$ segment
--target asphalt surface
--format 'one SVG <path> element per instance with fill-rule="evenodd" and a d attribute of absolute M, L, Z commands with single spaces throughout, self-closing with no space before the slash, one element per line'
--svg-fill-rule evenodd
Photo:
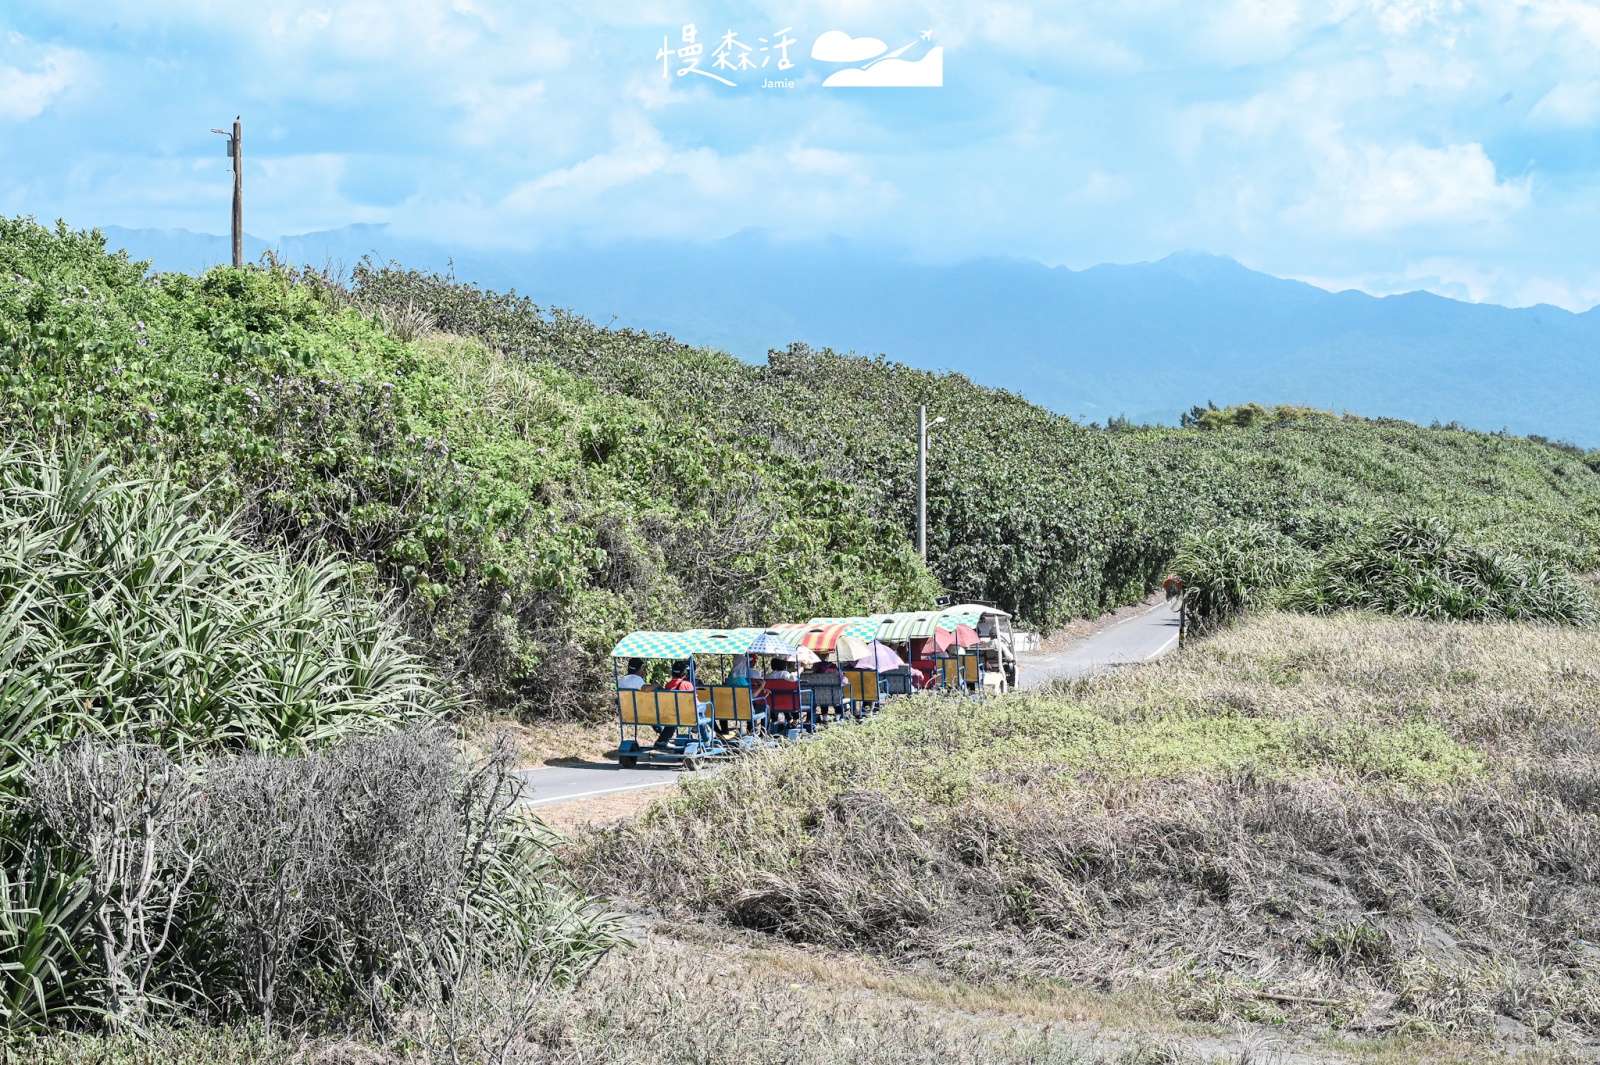
<path fill-rule="evenodd" d="M 1075 679 L 1121 666 L 1149 661 L 1177 647 L 1179 623 L 1177 613 L 1164 603 L 1146 612 L 1115 623 L 1059 652 L 1047 655 L 1019 655 L 1018 688 L 1036 688 L 1046 686 L 1056 680 Z"/>
<path fill-rule="evenodd" d="M 1120 666 L 1152 660 L 1176 647 L 1178 634 L 1177 615 L 1165 603 L 1145 613 L 1116 623 L 1052 655 L 1020 655 L 1019 688 L 1039 688 L 1059 679 L 1074 679 Z M 617 763 L 596 758 L 592 761 L 526 769 L 518 772 L 525 785 L 523 804 L 534 808 L 641 789 L 671 785 L 683 776 L 682 770 L 662 767 L 623 768 Z"/>

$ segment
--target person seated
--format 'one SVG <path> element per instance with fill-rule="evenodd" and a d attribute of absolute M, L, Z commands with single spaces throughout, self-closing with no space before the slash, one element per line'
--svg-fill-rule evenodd
<path fill-rule="evenodd" d="M 794 681 L 798 679 L 798 675 L 794 670 L 792 661 L 783 657 L 772 657 L 769 669 L 764 676 L 766 680 L 781 680 Z"/>
<path fill-rule="evenodd" d="M 764 699 L 766 688 L 763 679 L 757 675 L 752 681 L 749 656 L 743 655 L 735 657 L 732 669 L 724 683 L 729 686 L 750 689 L 753 708 L 764 709 Z M 718 722 L 718 728 L 723 731 L 727 731 L 728 726 L 726 722 Z"/>
<path fill-rule="evenodd" d="M 821 658 L 816 664 L 812 666 L 812 673 L 825 674 L 840 675 L 840 669 L 837 663 L 827 658 Z"/>
<path fill-rule="evenodd" d="M 653 690 L 653 686 L 646 683 L 643 673 L 645 664 L 642 658 L 634 657 L 628 660 L 626 673 L 618 682 L 618 690 Z"/>
<path fill-rule="evenodd" d="M 696 690 L 694 684 L 689 678 L 690 661 L 680 660 L 672 663 L 670 680 L 659 690 L 668 691 L 686 691 L 692 693 Z M 677 731 L 675 726 L 656 726 L 657 738 L 656 747 L 665 747 L 669 746 Z"/>

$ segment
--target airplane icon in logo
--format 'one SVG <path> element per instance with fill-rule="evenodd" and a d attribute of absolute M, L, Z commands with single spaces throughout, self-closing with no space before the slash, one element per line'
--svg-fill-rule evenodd
<path fill-rule="evenodd" d="M 920 36 L 923 41 L 931 41 L 931 29 L 920 31 Z"/>

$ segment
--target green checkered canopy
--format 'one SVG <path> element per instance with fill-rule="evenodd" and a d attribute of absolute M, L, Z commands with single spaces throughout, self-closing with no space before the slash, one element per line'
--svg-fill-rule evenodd
<path fill-rule="evenodd" d="M 740 655 L 749 652 L 753 645 L 759 644 L 760 653 L 792 656 L 797 653 L 793 643 L 783 636 L 760 628 L 738 628 L 729 630 L 699 629 L 676 632 L 643 631 L 629 634 L 611 651 L 614 658 L 636 657 L 655 659 L 684 659 L 696 654 Z"/>
<path fill-rule="evenodd" d="M 864 617 L 845 619 L 834 619 L 835 623 L 843 621 L 846 626 L 840 635 L 870 642 L 876 638 L 881 625 L 894 615 L 886 614 L 875 614 Z M 813 619 L 813 623 L 824 622 L 828 619 Z"/>
<path fill-rule="evenodd" d="M 692 644 L 687 633 L 660 631 L 641 631 L 627 634 L 610 653 L 615 658 L 638 657 L 644 659 L 682 659 L 692 654 Z"/>
<path fill-rule="evenodd" d="M 937 612 L 923 611 L 898 613 L 889 617 L 879 628 L 876 635 L 877 640 L 891 643 L 904 642 L 910 639 L 930 638 L 941 619 Z"/>
<path fill-rule="evenodd" d="M 690 630 L 682 635 L 691 639 L 692 653 L 738 655 L 750 652 L 753 647 L 761 654 L 796 655 L 796 649 L 792 641 L 784 634 L 761 628 L 736 628 L 727 630 L 707 629 Z"/>

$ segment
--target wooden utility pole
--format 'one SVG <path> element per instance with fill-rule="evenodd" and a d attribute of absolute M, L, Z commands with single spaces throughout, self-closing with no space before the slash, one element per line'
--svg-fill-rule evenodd
<path fill-rule="evenodd" d="M 242 123 L 237 115 L 231 131 L 213 128 L 211 132 L 228 137 L 227 153 L 232 161 L 233 187 L 231 233 L 232 265 L 236 268 L 244 266 L 243 245 L 242 160 Z"/>

